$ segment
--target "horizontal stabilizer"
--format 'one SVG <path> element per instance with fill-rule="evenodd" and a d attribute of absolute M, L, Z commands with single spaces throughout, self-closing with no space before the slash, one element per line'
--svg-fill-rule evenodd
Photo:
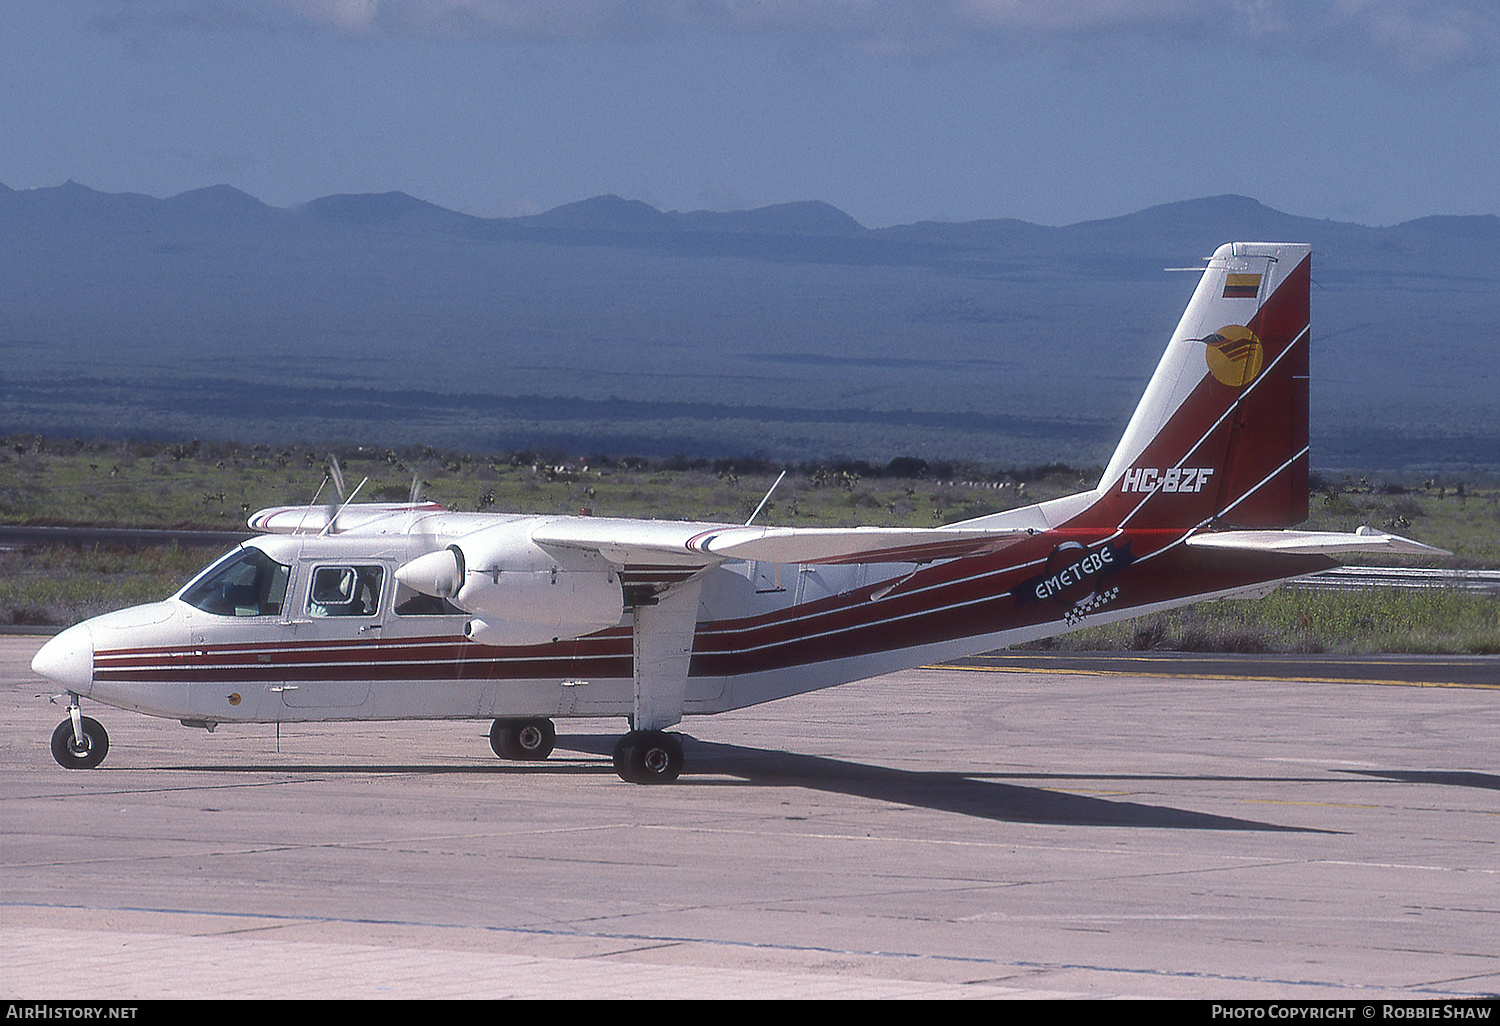
<path fill-rule="evenodd" d="M 1236 551 L 1294 554 L 1314 554 L 1331 555 L 1356 552 L 1374 552 L 1452 555 L 1447 551 L 1400 536 L 1375 530 L 1363 525 L 1354 533 L 1289 530 L 1249 530 L 1205 533 L 1188 538 L 1186 544 L 1194 547 Z"/>

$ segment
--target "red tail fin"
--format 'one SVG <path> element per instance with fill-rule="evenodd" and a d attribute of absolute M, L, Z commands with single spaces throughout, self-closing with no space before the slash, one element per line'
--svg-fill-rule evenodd
<path fill-rule="evenodd" d="M 1310 247 L 1298 244 L 1235 243 L 1216 251 L 1098 487 L 1099 499 L 1072 523 L 1081 526 L 1137 527 L 1191 527 L 1206 523 L 1245 527 L 1286 527 L 1306 519 L 1308 498 L 1308 356 Z"/>

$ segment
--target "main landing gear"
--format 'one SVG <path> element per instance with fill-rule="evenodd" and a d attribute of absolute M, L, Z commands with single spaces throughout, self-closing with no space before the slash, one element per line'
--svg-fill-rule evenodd
<path fill-rule="evenodd" d="M 631 730 L 616 743 L 613 756 L 614 767 L 621 778 L 628 782 L 646 784 L 671 782 L 677 779 L 683 766 L 683 748 L 677 735 L 655 730 Z"/>
<path fill-rule="evenodd" d="M 532 761 L 545 760 L 553 751 L 555 743 L 555 727 L 551 720 L 543 718 L 528 719 L 496 719 L 490 732 L 490 743 L 495 754 L 506 759 Z"/>
<path fill-rule="evenodd" d="M 60 766 L 70 769 L 91 769 L 97 767 L 106 756 L 109 746 L 108 734 L 102 724 L 90 717 L 82 716 L 75 705 L 70 708 L 70 717 L 58 725 L 51 738 L 51 750 L 54 758 Z"/>
<path fill-rule="evenodd" d="M 668 783 L 677 779 L 683 766 L 683 748 L 678 735 L 656 730 L 632 730 L 619 740 L 614 748 L 613 765 L 622 780 L 635 783 Z M 554 723 L 546 718 L 495 719 L 490 732 L 491 747 L 500 758 L 523 761 L 544 761 L 553 751 L 556 737 Z M 58 735 L 54 737 L 54 753 L 63 730 L 60 726 Z"/>

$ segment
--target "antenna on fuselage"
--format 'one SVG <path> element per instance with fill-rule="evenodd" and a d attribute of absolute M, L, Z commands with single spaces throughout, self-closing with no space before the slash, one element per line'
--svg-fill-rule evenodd
<path fill-rule="evenodd" d="M 347 500 L 335 511 L 318 535 L 321 536 L 331 533 L 336 523 L 338 516 L 354 499 L 370 478 L 366 477 L 361 481 L 360 485 L 356 487 Z"/>
<path fill-rule="evenodd" d="M 317 503 L 318 499 L 321 495 L 323 489 L 329 481 L 329 477 L 326 474 L 324 478 L 320 483 L 311 501 L 308 505 L 303 507 L 303 512 L 300 520 L 294 534 L 300 534 L 308 513 Z"/>
<path fill-rule="evenodd" d="M 786 475 L 787 471 L 783 470 L 749 518 L 746 522 L 745 526 L 750 526 L 754 519 L 758 516 L 769 500 L 774 492 Z"/>
<path fill-rule="evenodd" d="M 336 455 L 330 453 L 324 478 L 320 483 L 311 502 L 303 508 L 303 515 L 294 534 L 300 534 L 307 515 L 317 504 L 324 488 L 331 481 L 334 485 L 337 499 L 331 499 L 326 506 L 325 531 L 337 514 L 337 503 L 343 500 L 345 486 L 341 468 Z"/>

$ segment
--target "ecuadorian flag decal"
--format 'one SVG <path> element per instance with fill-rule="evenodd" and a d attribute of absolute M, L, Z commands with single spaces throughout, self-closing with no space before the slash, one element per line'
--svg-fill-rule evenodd
<path fill-rule="evenodd" d="M 1262 275 L 1258 273 L 1228 273 L 1226 277 L 1222 298 L 1240 298 L 1253 299 L 1257 297 L 1260 289 Z"/>

